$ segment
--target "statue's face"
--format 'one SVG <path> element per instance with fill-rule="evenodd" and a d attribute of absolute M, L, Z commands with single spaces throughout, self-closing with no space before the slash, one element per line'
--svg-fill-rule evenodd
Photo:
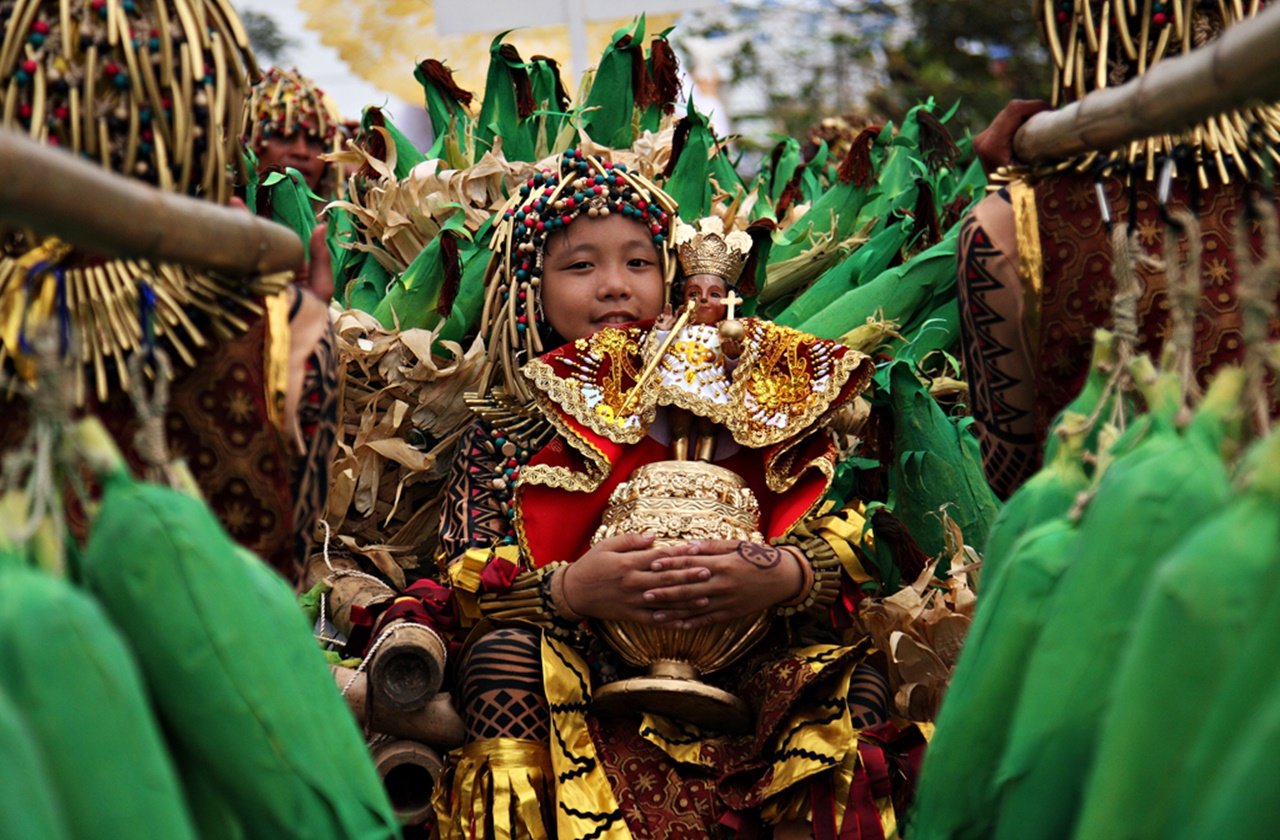
<path fill-rule="evenodd" d="M 685 303 L 691 300 L 695 302 L 695 308 L 690 319 L 690 323 L 703 324 L 716 324 L 725 319 L 727 308 L 724 300 L 727 295 L 727 286 L 723 279 L 714 275 L 700 274 L 688 277 L 685 282 Z"/>

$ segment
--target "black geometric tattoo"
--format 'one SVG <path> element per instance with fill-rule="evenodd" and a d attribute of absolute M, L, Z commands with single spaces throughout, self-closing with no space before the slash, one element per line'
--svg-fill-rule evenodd
<path fill-rule="evenodd" d="M 774 568 L 782 561 L 784 553 L 781 549 L 775 546 L 762 545 L 748 542 L 740 542 L 735 553 L 742 559 L 759 569 L 765 570 Z"/>

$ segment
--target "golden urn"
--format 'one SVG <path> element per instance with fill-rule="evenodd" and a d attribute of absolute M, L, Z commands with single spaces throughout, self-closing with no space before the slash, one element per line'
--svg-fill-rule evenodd
<path fill-rule="evenodd" d="M 616 621 L 596 621 L 597 631 L 623 660 L 633 667 L 646 668 L 646 675 L 612 682 L 595 693 L 594 706 L 601 713 L 654 712 L 722 731 L 746 731 L 752 722 L 746 704 L 731 693 L 699 681 L 699 677 L 727 667 L 750 649 L 768 630 L 770 615 L 766 612 L 687 631 L 663 625 Z M 656 535 L 655 546 L 698 539 L 717 539 L 761 542 L 759 504 L 746 482 L 732 471 L 699 461 L 663 461 L 642 466 L 612 492 L 601 526 L 594 535 L 595 542 L 617 534 L 650 532 Z"/>

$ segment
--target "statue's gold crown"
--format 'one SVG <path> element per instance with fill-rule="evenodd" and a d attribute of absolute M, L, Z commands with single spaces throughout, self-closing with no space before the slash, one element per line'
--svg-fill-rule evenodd
<path fill-rule="evenodd" d="M 678 239 L 677 251 L 680 264 L 686 277 L 703 274 L 710 274 L 724 279 L 727 284 L 735 283 L 742 271 L 750 251 L 750 238 L 744 234 L 730 234 L 726 236 L 720 232 L 703 230 L 682 241 Z M 745 240 L 744 244 L 733 241 L 736 235 Z"/>

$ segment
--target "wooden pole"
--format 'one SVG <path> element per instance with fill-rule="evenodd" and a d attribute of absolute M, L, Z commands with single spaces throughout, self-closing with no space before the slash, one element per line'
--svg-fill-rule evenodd
<path fill-rule="evenodd" d="M 1159 134 L 1180 132 L 1211 116 L 1254 103 L 1269 103 L 1280 100 L 1280 61 L 1276 57 L 1275 45 L 1280 43 L 1280 6 L 1271 6 L 1252 18 L 1230 27 L 1214 42 L 1187 54 L 1159 62 L 1145 74 L 1117 87 L 1098 90 L 1060 109 L 1033 116 L 1015 135 L 1014 146 L 1018 159 L 1027 162 L 1066 158 L 1092 151 L 1107 151 L 1123 144 Z"/>
<path fill-rule="evenodd" d="M 0 225 L 30 228 L 96 254 L 174 263 L 236 277 L 297 269 L 304 261 L 302 243 L 294 231 L 241 210 L 161 190 L 137 180 L 120 176 L 14 131 L 0 129 Z"/>

